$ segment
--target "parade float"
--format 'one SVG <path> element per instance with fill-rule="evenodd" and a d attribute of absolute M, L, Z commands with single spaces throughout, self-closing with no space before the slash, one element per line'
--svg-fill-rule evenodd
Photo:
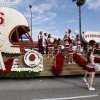
<path fill-rule="evenodd" d="M 40 71 L 43 71 L 43 58 L 42 54 L 41 54 L 31 48 L 34 48 L 34 43 L 29 33 L 30 29 L 29 28 L 28 23 L 26 19 L 21 13 L 14 9 L 5 7 L 1 7 L 3 8 L 0 8 L 0 49 L 1 47 L 0 56 L 0 76 L 3 77 L 33 77 L 34 75 L 38 75 Z M 22 38 L 23 35 L 26 36 L 28 41 L 24 41 Z M 27 47 L 29 50 L 26 52 Z"/>
<path fill-rule="evenodd" d="M 63 54 L 58 52 L 55 56 L 54 58 L 48 58 L 37 51 L 36 50 L 35 48 L 38 48 L 39 45 L 34 42 L 34 37 L 33 40 L 29 33 L 30 29 L 28 25 L 28 23 L 25 17 L 18 11 L 14 9 L 5 7 L 1 7 L 0 10 L 0 77 L 3 78 L 32 78 L 38 76 L 51 76 L 60 75 L 58 76 L 67 75 L 80 75 L 85 73 L 85 71 L 86 57 L 82 56 L 77 55 L 79 54 L 74 54 L 74 57 L 73 57 L 76 62 L 76 64 L 72 65 L 74 64 L 69 65 L 67 62 L 67 59 L 64 59 Z M 24 37 L 23 36 L 27 38 L 27 41 L 24 41 L 22 37 Z M 95 58 L 98 63 L 100 63 L 100 59 Z M 84 39 L 88 37 L 88 35 L 84 35 L 85 37 Z M 28 50 L 28 51 L 25 50 L 29 49 Z M 86 40 L 87 42 L 87 39 Z M 89 42 L 89 39 L 88 40 Z"/>

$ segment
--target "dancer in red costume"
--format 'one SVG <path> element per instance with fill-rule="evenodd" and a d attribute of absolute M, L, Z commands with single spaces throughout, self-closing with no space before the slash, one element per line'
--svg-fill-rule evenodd
<path fill-rule="evenodd" d="M 43 33 L 44 32 L 40 31 L 38 37 L 39 50 L 40 53 L 43 54 L 42 41 L 43 43 Z"/>
<path fill-rule="evenodd" d="M 93 56 L 94 50 L 92 49 L 90 49 L 87 56 L 88 64 L 85 66 L 87 66 L 86 70 L 87 69 L 89 76 L 88 82 L 87 85 L 89 90 L 94 90 L 96 89 L 92 87 L 93 81 L 95 75 L 95 71 L 94 66 L 97 65 L 94 61 L 94 54 Z"/>
<path fill-rule="evenodd" d="M 73 60 L 73 52 L 72 47 L 73 45 L 72 40 L 69 45 L 68 56 L 68 64 L 76 64 Z"/>
<path fill-rule="evenodd" d="M 68 28 L 65 32 L 64 39 L 63 37 L 64 45 L 64 54 L 65 58 L 66 58 L 68 51 L 69 46 L 70 36 L 71 30 L 69 29 Z"/>
<path fill-rule="evenodd" d="M 88 45 L 87 46 L 86 55 L 84 56 L 88 57 L 88 55 L 91 49 L 95 50 L 96 48 L 96 42 L 94 40 L 90 40 Z M 87 78 L 86 80 L 88 73 L 87 69 L 85 72 L 84 78 L 83 76 L 83 79 L 87 86 Z"/>
<path fill-rule="evenodd" d="M 76 52 L 79 53 L 80 53 L 81 46 L 82 44 L 81 45 L 80 35 L 76 35 L 76 39 L 77 43 Z"/>
<path fill-rule="evenodd" d="M 87 57 L 88 55 L 90 50 L 93 49 L 92 45 L 89 45 L 88 43 L 86 52 L 85 56 Z M 85 74 L 83 78 L 84 82 L 87 83 L 87 78 L 86 80 L 88 73 L 88 71 L 86 69 Z"/>
<path fill-rule="evenodd" d="M 64 43 L 64 55 L 66 59 L 66 57 L 68 52 L 69 46 L 69 36 L 67 35 L 65 35 L 63 39 Z"/>

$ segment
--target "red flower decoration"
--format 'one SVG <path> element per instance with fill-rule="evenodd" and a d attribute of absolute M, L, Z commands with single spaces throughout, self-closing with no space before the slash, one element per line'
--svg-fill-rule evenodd
<path fill-rule="evenodd" d="M 77 63 L 81 66 L 86 69 L 87 60 L 86 62 L 82 57 L 75 53 L 73 55 L 73 58 L 76 62 Z"/>
<path fill-rule="evenodd" d="M 53 74 L 58 75 L 62 73 L 63 67 L 64 58 L 62 54 L 60 53 L 58 53 L 55 58 L 56 58 L 55 64 L 56 65 L 52 66 L 51 70 Z"/>
<path fill-rule="evenodd" d="M 29 56 L 29 60 L 32 61 L 34 61 L 36 57 L 34 56 L 36 55 L 32 54 Z"/>
<path fill-rule="evenodd" d="M 11 72 L 11 69 L 13 64 L 14 58 L 10 58 L 6 61 L 4 61 L 4 63 L 6 70 L 4 70 L 0 69 L 0 73 L 4 74 L 5 73 Z"/>

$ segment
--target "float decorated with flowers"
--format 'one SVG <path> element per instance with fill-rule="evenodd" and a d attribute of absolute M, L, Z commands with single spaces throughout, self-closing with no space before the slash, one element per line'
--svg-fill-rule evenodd
<path fill-rule="evenodd" d="M 21 13 L 14 9 L 5 7 L 1 7 L 0 10 L 0 77 L 3 78 L 32 78 L 35 76 L 46 76 L 65 75 L 76 75 L 83 74 L 85 73 L 86 61 L 83 57 L 75 53 L 73 55 L 74 60 L 76 63 L 69 65 L 67 59 L 65 59 L 62 52 L 57 52 L 54 58 L 48 58 L 44 55 L 43 55 L 34 49 L 34 48 L 38 48 L 39 50 L 39 44 L 34 43 L 33 39 L 32 38 L 29 33 L 30 29 L 28 25 L 28 23 L 26 19 Z M 94 44 L 95 42 L 95 41 L 90 39 L 93 38 L 91 37 L 100 38 L 100 36 L 97 32 L 97 35 L 96 35 L 85 33 L 85 34 L 83 37 L 83 38 L 85 42 L 89 42 L 91 40 L 90 44 Z M 99 57 L 95 57 L 95 61 L 98 63 L 100 63 L 100 59 Z M 68 29 L 66 34 L 69 33 L 68 36 L 70 35 L 71 31 L 72 30 Z M 24 37 L 23 36 L 27 38 L 27 41 L 24 41 L 22 37 Z M 98 39 L 97 43 L 100 40 L 100 39 Z M 28 51 L 25 50 L 28 49 Z"/>

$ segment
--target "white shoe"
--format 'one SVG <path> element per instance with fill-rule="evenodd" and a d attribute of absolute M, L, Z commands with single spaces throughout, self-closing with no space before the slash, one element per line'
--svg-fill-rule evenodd
<path fill-rule="evenodd" d="M 49 58 L 49 56 L 46 57 Z"/>
<path fill-rule="evenodd" d="M 74 62 L 72 62 L 72 64 L 77 64 Z"/>
<path fill-rule="evenodd" d="M 87 82 L 86 78 L 83 78 L 84 82 L 87 83 Z"/>
<path fill-rule="evenodd" d="M 95 88 L 91 87 L 89 87 L 89 90 L 95 90 Z"/>
<path fill-rule="evenodd" d="M 69 61 L 68 64 L 71 64 Z"/>
<path fill-rule="evenodd" d="M 88 88 L 89 88 L 89 84 L 87 83 L 85 83 Z"/>
<path fill-rule="evenodd" d="M 63 57 L 66 58 L 66 57 L 67 56 Z"/>
<path fill-rule="evenodd" d="M 83 55 L 81 53 L 77 53 L 79 55 Z"/>
<path fill-rule="evenodd" d="M 51 57 L 54 58 L 54 56 Z"/>

